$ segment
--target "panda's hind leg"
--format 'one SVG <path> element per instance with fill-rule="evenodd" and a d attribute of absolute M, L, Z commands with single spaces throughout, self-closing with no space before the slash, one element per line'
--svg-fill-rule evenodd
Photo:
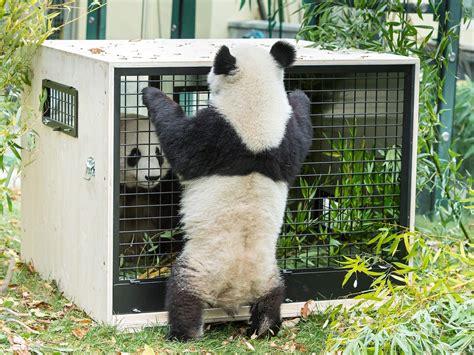
<path fill-rule="evenodd" d="M 168 321 L 170 328 L 169 338 L 173 340 L 184 341 L 195 339 L 201 336 L 203 332 L 203 321 L 202 317 L 203 303 L 192 291 L 189 287 L 183 274 L 184 269 L 175 266 L 173 272 L 167 284 L 166 301 L 166 309 L 168 312 Z"/>
<path fill-rule="evenodd" d="M 280 308 L 284 298 L 284 284 L 279 285 L 263 296 L 259 298 L 256 302 L 251 305 L 250 313 L 251 313 L 250 321 L 251 323 L 250 327 L 247 331 L 247 336 L 257 335 L 258 337 L 275 336 L 279 332 L 281 324 L 281 319 Z"/>

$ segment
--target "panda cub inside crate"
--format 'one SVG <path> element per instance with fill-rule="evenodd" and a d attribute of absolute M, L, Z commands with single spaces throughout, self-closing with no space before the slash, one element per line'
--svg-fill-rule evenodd
<path fill-rule="evenodd" d="M 173 174 L 166 159 L 162 154 L 159 142 L 156 135 L 154 126 L 146 116 L 129 114 L 121 116 L 120 125 L 120 219 L 119 227 L 120 261 L 123 278 L 146 279 L 168 274 L 171 261 L 181 249 L 182 237 L 176 229 L 179 223 L 178 209 L 181 193 L 181 187 L 177 177 Z"/>

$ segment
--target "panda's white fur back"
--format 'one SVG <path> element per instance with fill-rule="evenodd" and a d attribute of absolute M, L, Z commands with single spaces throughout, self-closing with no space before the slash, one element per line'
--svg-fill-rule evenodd
<path fill-rule="evenodd" d="M 277 286 L 279 281 L 279 271 L 275 259 L 275 249 L 284 213 L 288 188 L 285 182 L 275 182 L 257 172 L 246 176 L 215 176 L 186 182 L 182 200 L 182 222 L 188 238 L 182 256 L 191 270 L 187 275 L 202 299 L 211 305 L 222 307 L 228 311 L 235 310 L 236 306 L 249 303 L 257 297 Z"/>
<path fill-rule="evenodd" d="M 238 69 L 231 77 L 216 75 L 211 71 L 208 76 L 208 81 L 211 91 L 210 101 L 233 127 L 244 143 L 253 152 L 259 152 L 279 146 L 284 136 L 287 122 L 291 115 L 292 111 L 287 99 L 283 81 L 283 70 L 278 67 L 266 50 L 250 45 L 240 44 L 231 49 L 232 54 L 236 56 Z"/>

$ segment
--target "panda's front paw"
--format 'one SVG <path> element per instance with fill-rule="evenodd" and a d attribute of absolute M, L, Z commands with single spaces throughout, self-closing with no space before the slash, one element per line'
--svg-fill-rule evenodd
<path fill-rule="evenodd" d="M 161 132 L 163 129 L 162 125 L 167 125 L 174 120 L 179 117 L 183 115 L 183 111 L 182 111 L 177 103 L 176 103 L 160 90 L 156 88 L 152 87 L 147 87 L 142 90 L 142 99 L 144 104 L 148 110 L 148 114 L 152 123 L 156 126 L 158 132 Z"/>
<path fill-rule="evenodd" d="M 197 333 L 184 332 L 180 331 L 173 331 L 168 334 L 167 339 L 167 340 L 171 341 L 182 342 L 186 342 L 196 340 L 202 337 L 203 333 L 202 331 L 201 331 Z"/>
<path fill-rule="evenodd" d="M 302 108 L 306 109 L 309 108 L 311 103 L 309 98 L 308 97 L 302 90 L 296 89 L 288 94 L 288 99 L 290 104 L 293 108 L 294 109 L 298 109 Z"/>
<path fill-rule="evenodd" d="M 252 323 L 246 331 L 247 337 L 252 338 L 256 336 L 259 338 L 268 338 L 276 336 L 279 332 L 282 323 L 280 319 L 275 319 L 271 320 L 267 318 L 264 318 Z"/>
<path fill-rule="evenodd" d="M 157 88 L 153 87 L 147 87 L 142 90 L 142 96 L 143 104 L 149 109 L 156 101 L 167 97 L 162 91 Z"/>
<path fill-rule="evenodd" d="M 247 332 L 248 337 L 249 336 L 255 335 L 260 338 L 267 337 L 276 336 L 280 330 L 281 322 L 280 307 L 283 301 L 284 295 L 284 285 L 280 284 L 265 295 L 260 298 L 254 303 L 251 305 L 250 314 L 251 314 L 250 321 L 251 325 Z"/>

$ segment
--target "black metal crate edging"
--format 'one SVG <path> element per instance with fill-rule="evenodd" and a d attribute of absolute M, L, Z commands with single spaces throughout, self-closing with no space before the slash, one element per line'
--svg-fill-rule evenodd
<path fill-rule="evenodd" d="M 373 203 L 379 197 L 391 199 L 399 195 L 399 203 L 388 205 L 372 206 L 384 212 L 389 209 L 397 210 L 399 215 L 390 219 L 385 216 L 381 219 L 407 228 L 410 224 L 410 211 L 414 206 L 410 206 L 411 182 L 411 168 L 413 141 L 413 105 L 414 65 L 378 65 L 373 66 L 296 66 L 287 71 L 288 75 L 311 75 L 315 81 L 314 75 L 332 75 L 341 82 L 361 79 L 366 81 L 375 78 L 376 82 L 375 95 L 383 89 L 377 89 L 378 81 L 378 73 L 386 73 L 387 87 L 389 78 L 397 81 L 396 92 L 404 95 L 395 99 L 385 98 L 386 109 L 389 103 L 396 104 L 396 123 L 401 117 L 401 122 L 397 123 L 374 124 L 374 149 L 368 147 L 367 151 L 373 150 L 377 155 L 377 129 L 383 126 L 385 134 L 381 139 L 385 145 L 379 149 L 389 151 L 386 145 L 391 138 L 397 142 L 401 138 L 400 159 L 390 160 L 400 164 L 397 181 L 399 194 L 385 194 L 385 184 L 375 184 L 384 193 L 368 196 L 347 195 L 348 200 L 371 198 Z M 183 68 L 116 68 L 114 79 L 114 120 L 115 124 L 114 137 L 114 169 L 115 173 L 114 190 L 114 228 L 113 313 L 118 314 L 164 311 L 165 278 L 119 280 L 120 232 L 119 219 L 120 197 L 120 154 L 121 76 L 136 76 L 138 89 L 139 76 L 149 77 L 152 86 L 160 83 L 160 76 L 165 75 L 179 76 L 194 75 L 206 75 L 210 68 L 206 67 L 187 67 Z M 318 264 L 316 268 L 309 265 L 299 268 L 283 267 L 281 271 L 287 286 L 286 302 L 305 301 L 310 298 L 315 299 L 331 299 L 344 297 L 369 288 L 371 280 L 367 275 L 353 275 L 346 285 L 341 287 L 345 272 L 333 262 L 326 265 Z M 345 129 L 350 125 L 343 119 L 356 120 L 357 91 L 364 89 L 354 87 L 354 102 L 343 102 L 335 100 L 315 102 L 341 104 L 345 113 L 346 106 L 353 105 L 354 113 L 340 118 L 336 115 L 332 115 L 332 125 L 327 126 L 321 125 L 318 129 L 328 127 L 334 131 L 334 127 Z M 351 231 L 346 235 L 335 232 L 328 233 L 347 241 L 345 246 L 351 250 L 348 255 L 356 255 L 358 251 L 363 252 L 356 243 L 348 243 L 353 237 L 367 232 Z M 362 137 L 342 137 L 343 141 L 355 141 L 359 138 L 366 138 L 367 118 L 367 105 L 373 103 L 367 99 L 367 90 L 365 90 L 364 124 L 352 124 L 356 127 L 365 128 Z M 323 204 L 332 198 L 326 187 L 333 185 L 318 184 L 318 203 Z M 373 100 L 376 105 L 374 117 L 384 115 L 387 122 L 389 112 L 377 113 L 377 100 Z M 311 210 L 323 212 L 327 205 L 311 206 Z M 319 224 L 337 224 L 338 221 L 319 221 Z M 393 128 L 396 133 L 393 137 L 388 134 L 388 127 Z M 326 175 L 344 175 L 343 171 L 326 173 Z M 352 225 L 356 223 L 351 217 L 343 221 Z M 316 244 L 316 249 L 327 248 L 332 246 Z M 134 96 L 141 100 L 138 92 L 124 95 Z M 138 102 L 136 106 L 129 107 L 137 111 L 142 104 Z M 372 207 L 362 207 L 354 209 L 363 211 Z M 296 82 L 302 78 L 290 79 L 286 82 Z M 357 164 L 357 160 L 348 160 L 348 164 Z M 334 149 L 330 148 L 326 154 L 334 154 Z M 361 164 L 367 163 L 365 152 Z M 355 175 L 370 175 L 370 173 L 360 172 Z M 352 286 L 357 277 L 357 290 Z M 360 150 L 354 146 L 347 152 Z M 388 87 L 384 90 L 387 97 L 390 91 Z M 348 78 L 336 76 L 354 74 Z M 353 190 L 359 186 L 355 185 L 347 187 Z M 344 87 L 342 93 L 352 91 Z M 313 95 L 318 90 L 307 90 Z M 332 210 L 345 210 L 336 206 Z M 330 83 L 332 77 L 323 79 Z M 324 149 L 314 149 L 322 154 Z M 313 113 L 313 126 L 315 126 L 314 119 L 317 115 Z M 398 73 L 396 77 L 388 77 L 394 73 Z M 389 175 L 394 173 L 387 172 L 380 175 Z M 338 165 L 330 160 L 329 165 Z M 324 138 L 319 138 L 319 142 L 325 142 Z M 302 187 L 291 187 L 296 191 Z M 292 199 L 296 202 L 301 198 L 297 197 Z M 186 77 L 180 82 L 186 84 Z M 404 89 L 398 87 L 401 81 Z M 400 102 L 403 107 L 399 113 Z M 403 74 L 402 82 L 399 75 Z M 338 141 L 331 135 L 332 140 Z M 353 247 L 356 251 L 352 254 Z"/>
<path fill-rule="evenodd" d="M 78 137 L 78 92 L 75 88 L 58 83 L 50 80 L 44 79 L 42 82 L 42 88 L 43 92 L 46 91 L 46 96 L 43 108 L 43 112 L 42 123 L 56 131 L 62 132 L 73 137 Z"/>

